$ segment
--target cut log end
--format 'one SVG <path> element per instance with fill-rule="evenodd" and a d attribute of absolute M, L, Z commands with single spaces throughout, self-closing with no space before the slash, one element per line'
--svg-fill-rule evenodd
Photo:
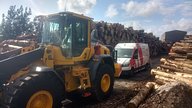
<path fill-rule="evenodd" d="M 136 103 L 129 102 L 127 106 L 127 108 L 136 108 L 138 107 L 134 104 Z"/>

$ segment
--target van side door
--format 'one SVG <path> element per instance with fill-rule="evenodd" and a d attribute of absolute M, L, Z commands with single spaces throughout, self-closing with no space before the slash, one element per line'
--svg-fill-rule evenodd
<path fill-rule="evenodd" d="M 142 49 L 143 50 L 139 45 L 138 50 L 138 67 L 145 65 L 144 64 L 144 57 Z"/>
<path fill-rule="evenodd" d="M 134 68 L 138 68 L 139 66 L 139 60 L 138 49 L 135 49 L 133 56 L 134 62 L 135 60 Z"/>

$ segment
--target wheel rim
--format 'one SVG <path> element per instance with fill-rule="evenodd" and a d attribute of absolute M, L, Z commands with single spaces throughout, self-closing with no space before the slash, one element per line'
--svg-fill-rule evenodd
<path fill-rule="evenodd" d="M 108 74 L 104 74 L 102 77 L 101 82 L 101 88 L 103 92 L 107 92 L 109 90 L 110 84 L 110 76 Z"/>
<path fill-rule="evenodd" d="M 47 91 L 39 91 L 37 92 L 31 96 L 27 104 L 27 107 L 25 108 L 52 108 L 53 102 L 53 98 L 51 94 Z"/>

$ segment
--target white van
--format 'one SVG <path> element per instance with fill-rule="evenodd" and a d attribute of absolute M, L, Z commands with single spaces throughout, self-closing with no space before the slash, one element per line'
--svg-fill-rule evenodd
<path fill-rule="evenodd" d="M 151 67 L 150 66 L 150 57 L 148 44 L 140 43 L 118 43 L 115 47 L 116 52 L 117 50 L 117 63 L 121 64 L 122 66 L 122 72 L 123 70 L 122 74 L 124 75 L 131 74 L 134 72 L 139 72 L 137 71 L 147 68 Z"/>

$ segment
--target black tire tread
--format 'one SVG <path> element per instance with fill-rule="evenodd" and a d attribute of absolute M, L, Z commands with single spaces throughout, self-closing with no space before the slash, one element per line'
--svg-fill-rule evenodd
<path fill-rule="evenodd" d="M 27 86 L 31 85 L 29 86 L 34 85 L 34 88 L 38 88 L 37 81 L 46 81 L 44 80 L 47 79 L 49 79 L 47 83 L 52 83 L 52 87 L 55 82 L 56 83 L 59 83 L 58 79 L 53 75 L 48 73 L 49 74 L 45 73 L 36 73 L 34 74 L 38 74 L 34 76 L 33 73 L 30 73 L 18 79 L 12 83 L 11 82 L 8 86 L 7 85 L 3 91 L 2 96 L 2 103 L 1 103 L 3 107 L 4 108 L 19 108 L 18 106 L 18 102 L 21 102 L 18 100 L 19 98 L 18 96 L 22 94 L 23 92 L 25 96 L 26 94 L 24 93 L 26 93 L 25 89 L 28 88 L 32 88 Z M 61 100 L 64 93 L 63 93 L 64 91 L 63 87 L 56 84 L 54 85 L 57 85 L 53 88 L 56 90 L 52 90 L 55 92 L 57 90 L 61 90 L 57 92 L 60 93 L 62 94 L 57 94 L 58 96 L 60 95 L 59 100 Z M 54 83 L 53 82 L 48 82 L 50 81 L 54 81 Z M 47 77 L 47 78 L 43 79 L 45 78 L 43 77 Z M 61 91 L 62 89 L 63 91 Z M 57 106 L 56 104 L 55 106 Z M 44 75 L 45 74 L 47 75 Z"/>
<path fill-rule="evenodd" d="M 96 78 L 94 82 L 93 97 L 96 101 L 102 101 L 108 98 L 112 94 L 114 82 L 114 72 L 111 66 L 107 64 L 102 65 L 100 66 L 98 71 L 96 75 Z M 107 72 L 107 74 L 109 74 L 111 78 L 111 84 L 109 89 L 108 92 L 104 93 L 101 91 L 100 84 L 100 80 L 103 74 L 106 74 L 103 72 Z"/>

